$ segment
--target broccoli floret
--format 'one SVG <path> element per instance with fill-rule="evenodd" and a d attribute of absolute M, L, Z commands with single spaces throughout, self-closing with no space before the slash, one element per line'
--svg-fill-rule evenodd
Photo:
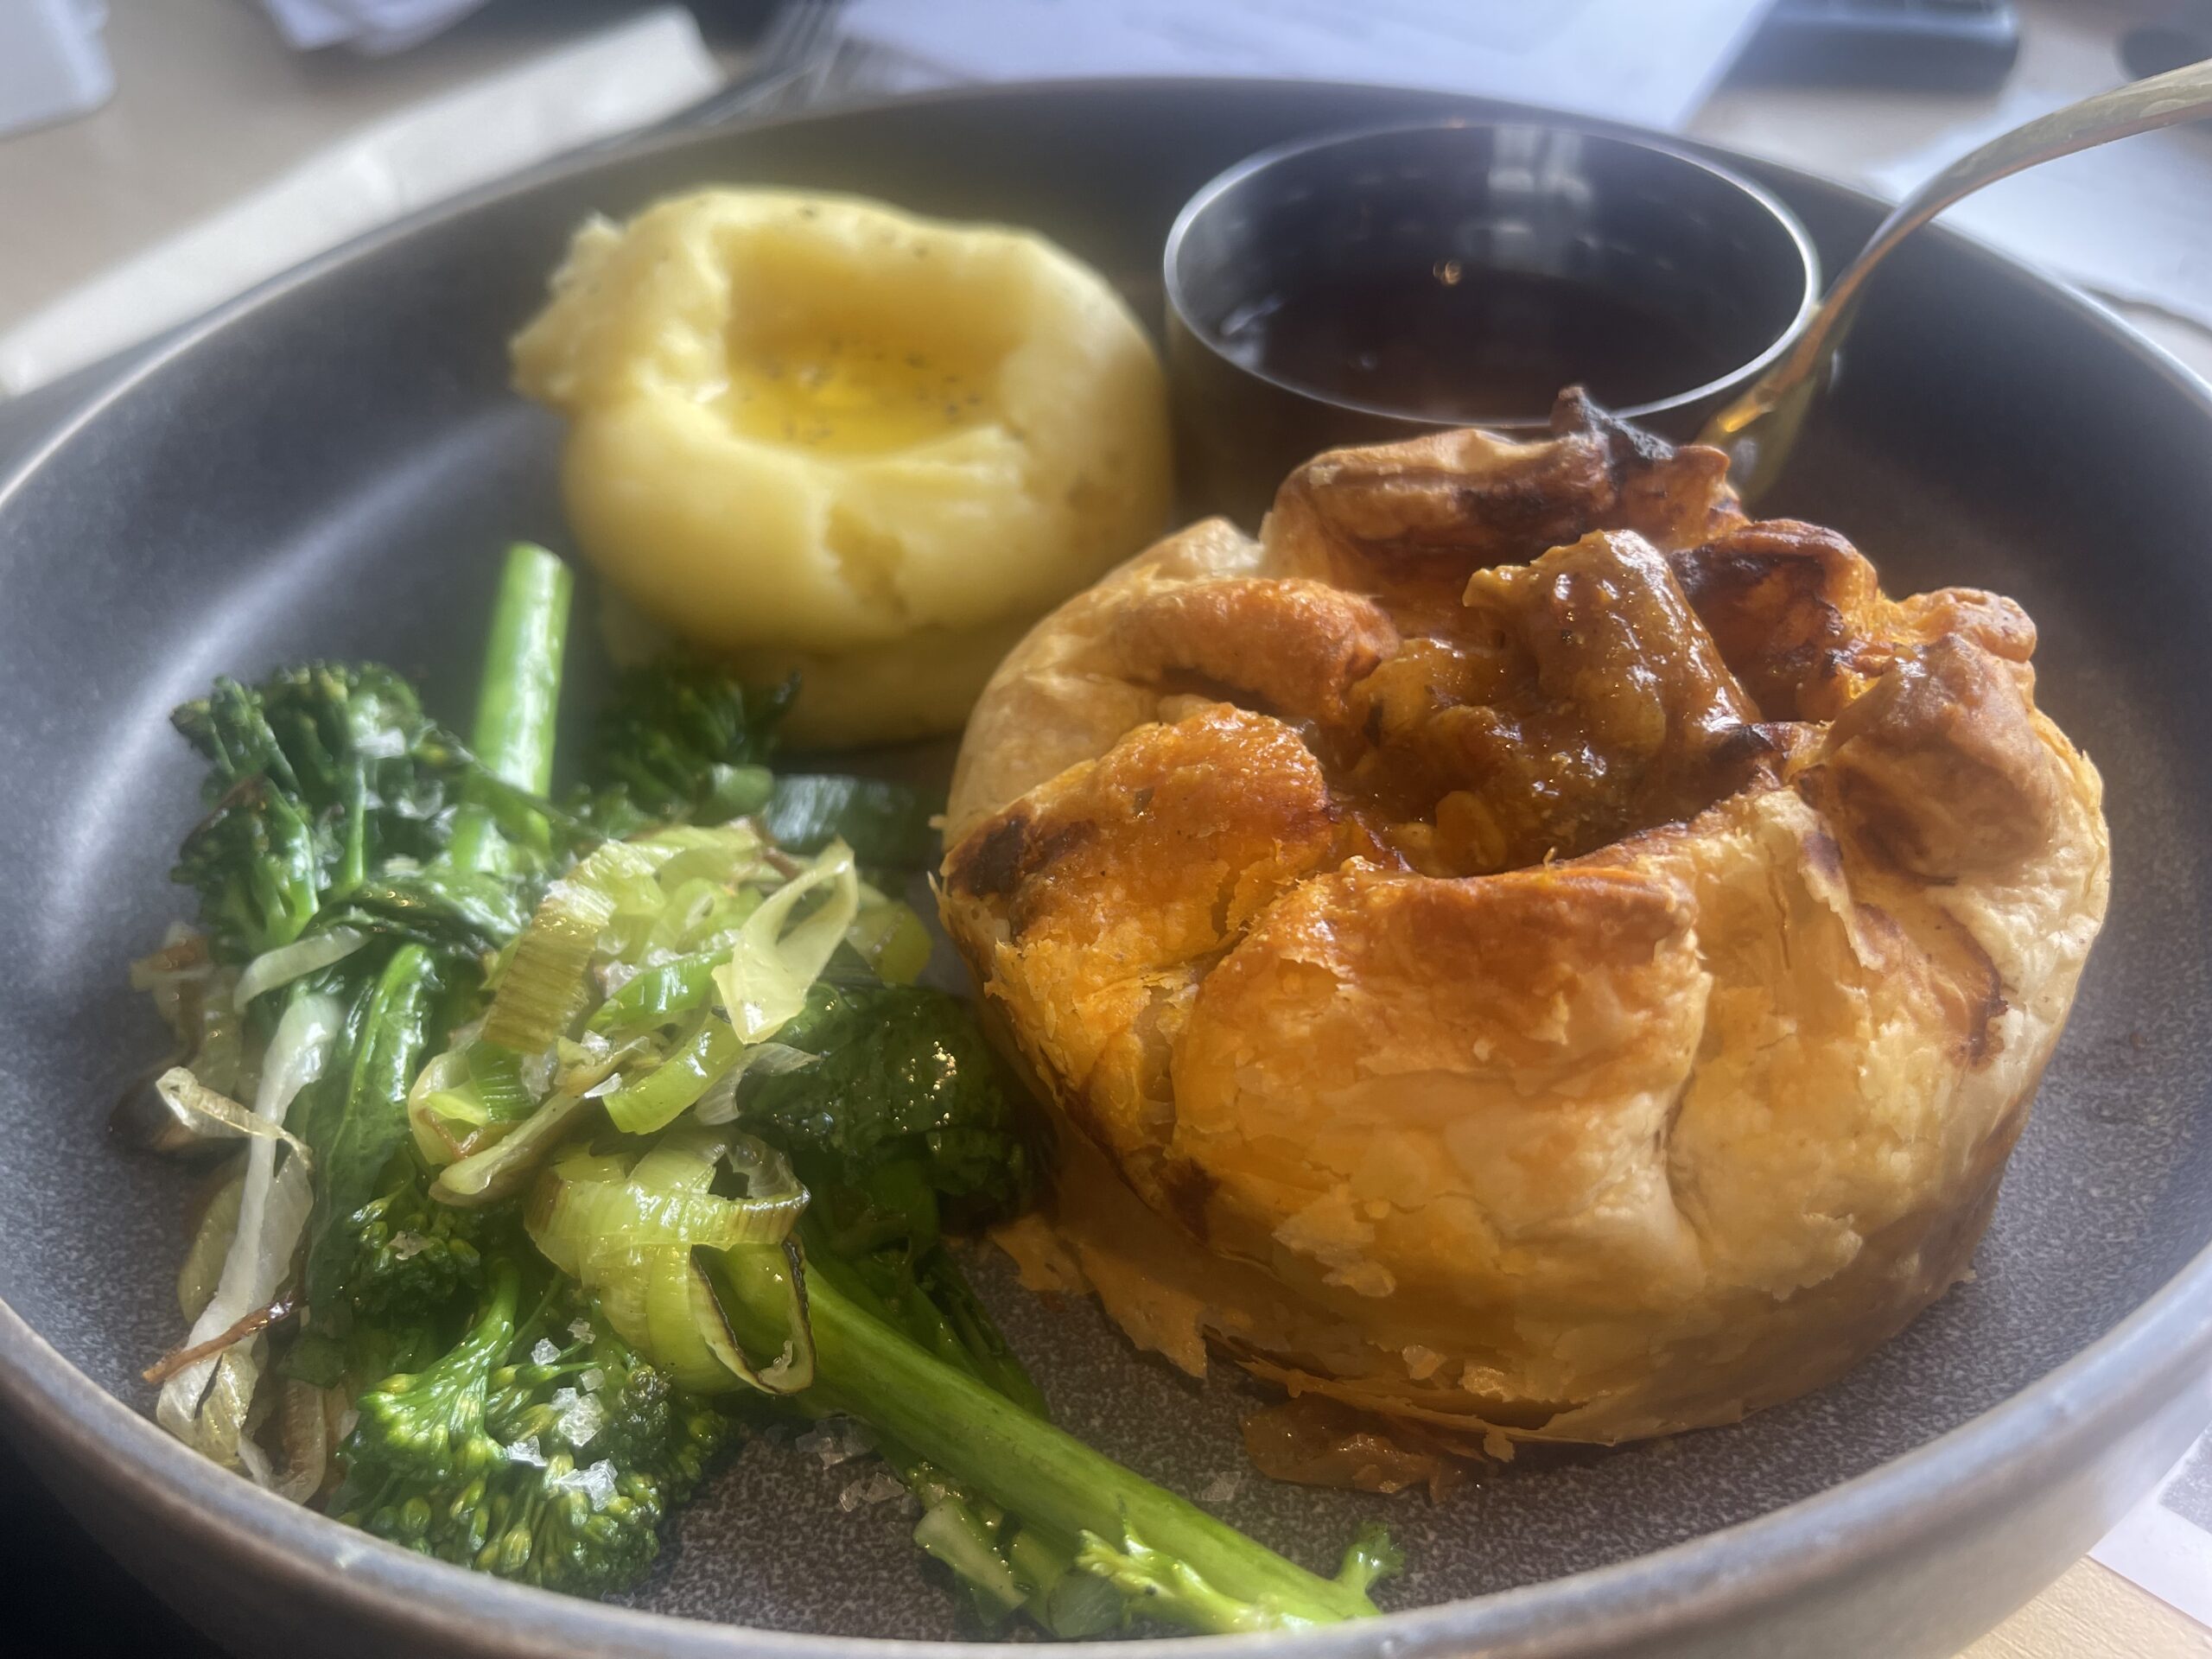
<path fill-rule="evenodd" d="M 200 894 L 202 924 L 219 959 L 240 961 L 299 938 L 330 889 L 353 886 L 393 856 L 425 861 L 441 852 L 450 832 L 454 788 L 461 764 L 457 747 L 425 715 L 407 682 L 379 665 L 316 664 L 281 670 L 256 687 L 219 678 L 208 696 L 176 709 L 171 721 L 211 764 L 203 792 L 211 810 L 184 842 L 173 877 Z"/>
<path fill-rule="evenodd" d="M 624 836 L 652 822 L 720 823 L 756 812 L 771 839 L 789 851 L 810 855 L 842 838 L 868 868 L 913 871 L 934 865 L 939 844 L 932 817 L 944 807 L 944 791 L 840 774 L 769 774 L 765 766 L 777 747 L 779 727 L 797 693 L 796 679 L 772 687 L 747 687 L 726 670 L 685 653 L 672 653 L 621 674 L 601 710 L 584 769 L 597 787 L 582 804 L 583 816 L 606 836 Z"/>
<path fill-rule="evenodd" d="M 430 1324 L 447 1313 L 462 1294 L 480 1291 L 483 1281 L 483 1238 L 490 1222 L 490 1212 L 448 1206 L 432 1201 L 417 1173 L 409 1166 L 400 1182 L 353 1212 L 349 1222 L 354 1252 L 343 1281 L 357 1319 L 386 1325 Z"/>
<path fill-rule="evenodd" d="M 484 1259 L 516 1238 L 519 1229 L 511 1210 L 464 1210 L 435 1203 L 411 1154 L 402 1152 L 385 1172 L 385 1189 L 347 1216 L 333 1230 L 331 1285 L 314 1326 L 294 1340 L 283 1362 L 285 1372 L 324 1387 L 351 1378 L 357 1383 L 425 1365 L 446 1349 L 461 1322 L 473 1315 L 484 1288 Z"/>
<path fill-rule="evenodd" d="M 796 681 L 772 688 L 747 688 L 724 670 L 687 654 L 671 653 L 620 675 L 596 721 L 586 771 L 604 790 L 594 804 L 600 817 L 624 813 L 639 822 L 704 816 L 721 822 L 755 810 L 766 799 L 768 779 L 761 768 L 774 748 L 777 727 L 796 693 Z"/>
<path fill-rule="evenodd" d="M 482 1301 L 465 1336 L 442 1357 L 421 1371 L 387 1378 L 357 1398 L 358 1422 L 340 1449 L 346 1472 L 330 1507 L 340 1518 L 428 1555 L 542 1586 L 590 1596 L 626 1587 L 645 1574 L 658 1552 L 660 1522 L 692 1490 L 729 1433 L 728 1419 L 678 1390 L 582 1303 L 565 1294 L 550 1299 L 543 1317 L 518 1326 L 521 1274 L 516 1257 L 502 1252 L 486 1262 Z M 548 1324 L 557 1336 L 532 1336 Z"/>

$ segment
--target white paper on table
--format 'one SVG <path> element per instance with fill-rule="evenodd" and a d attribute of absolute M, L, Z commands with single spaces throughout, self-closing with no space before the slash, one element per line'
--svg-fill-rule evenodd
<path fill-rule="evenodd" d="M 288 43 L 298 50 L 314 50 L 342 44 L 371 54 L 395 53 L 431 37 L 483 4 L 485 0 L 262 0 Z"/>
<path fill-rule="evenodd" d="M 176 325 L 307 259 L 416 209 L 591 142 L 629 130 L 709 96 L 724 80 L 689 10 L 671 3 L 626 21 L 596 35 L 374 124 L 195 226 L 111 268 L 0 334 L 0 393 L 18 394 Z"/>
<path fill-rule="evenodd" d="M 2109 296 L 2161 308 L 2202 326 L 2212 327 L 2212 131 L 2177 129 L 2137 137 L 2054 162 L 1996 184 L 1948 209 L 1942 220 Z M 1908 193 L 1955 155 L 2016 124 L 2009 118 L 1987 131 L 1959 133 L 1960 143 L 1940 156 L 1917 156 L 1869 170 L 1868 180 L 1880 193 L 1895 197 Z"/>
<path fill-rule="evenodd" d="M 2020 60 L 2000 89 L 1986 93 L 1916 93 L 1859 89 L 1727 86 L 1699 115 L 1691 131 L 1699 138 L 1851 180 L 1893 200 L 1906 194 L 1952 161 L 2023 122 L 2124 81 L 2114 48 L 2114 15 L 2106 8 L 2025 0 Z M 2202 124 L 2141 135 L 2044 164 L 1991 186 L 1948 209 L 1939 223 L 1964 231 L 2096 292 L 2212 328 L 2212 129 Z"/>
<path fill-rule="evenodd" d="M 2212 1628 L 2212 1435 L 2196 1446 L 2148 1500 L 2133 1510 L 2092 1552 L 2092 1557 L 2209 1628 Z"/>
<path fill-rule="evenodd" d="M 851 0 L 842 27 L 849 37 L 920 60 L 956 77 L 987 80 L 1123 75 L 1237 75 L 1366 81 L 1497 97 L 1667 129 L 1681 127 L 1732 64 L 1772 0 Z"/>

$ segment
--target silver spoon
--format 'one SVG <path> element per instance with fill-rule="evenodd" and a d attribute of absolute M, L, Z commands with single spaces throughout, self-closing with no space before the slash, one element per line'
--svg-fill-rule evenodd
<path fill-rule="evenodd" d="M 2041 162 L 2133 135 L 2212 116 L 2212 58 L 2083 99 L 2013 129 L 1948 165 L 1889 213 L 1854 261 L 1836 278 L 1787 353 L 1745 392 L 1708 419 L 1698 440 L 1729 453 L 1732 480 L 1747 499 L 1770 484 L 1792 448 L 1811 403 L 1824 385 L 1831 359 L 1852 322 L 1862 289 L 1872 270 L 1910 232 L 1958 200 L 1985 186 Z"/>

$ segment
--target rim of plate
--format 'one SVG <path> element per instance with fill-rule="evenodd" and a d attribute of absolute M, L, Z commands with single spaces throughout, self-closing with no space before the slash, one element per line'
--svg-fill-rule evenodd
<path fill-rule="evenodd" d="M 1160 1637 L 1055 1644 L 1081 1659 L 1159 1659 L 1294 1648 L 1296 1659 L 1411 1659 L 1484 1649 L 1532 1659 L 1696 1631 L 1900 1554 L 2060 1476 L 2109 1425 L 2139 1422 L 2183 1395 L 2212 1365 L 2212 1245 L 2206 1246 L 2106 1334 L 1995 1407 L 1868 1471 L 1763 1516 L 1630 1560 L 1516 1588 L 1294 1634 Z M 959 1659 L 1003 1659 L 1005 1643 L 837 1637 L 695 1620 L 524 1587 L 418 1555 L 276 1497 L 194 1452 L 86 1376 L 0 1300 L 0 1409 L 69 1463 L 101 1465 L 137 1503 L 137 1523 L 160 1526 L 321 1603 L 472 1652 L 522 1656 L 652 1654 L 671 1659 L 911 1659 L 919 1650 Z M 757 119 L 585 153 L 454 197 L 306 261 L 188 324 L 78 408 L 0 480 L 0 518 L 41 468 L 94 420 L 201 344 L 325 274 L 499 200 L 649 156 L 711 146 L 735 132 L 828 123 L 884 109 L 1066 96 L 1134 95 L 1204 89 L 1216 96 L 1284 97 L 1396 93 L 1428 110 L 1642 136 L 1640 130 L 1506 103 L 1355 82 L 1128 77 L 950 87 Z M 1972 236 L 1929 226 L 1969 256 L 2041 286 L 2212 416 L 2212 385 L 2088 296 Z M 1879 208 L 1877 200 L 1845 184 L 1711 146 L 1692 150 Z"/>

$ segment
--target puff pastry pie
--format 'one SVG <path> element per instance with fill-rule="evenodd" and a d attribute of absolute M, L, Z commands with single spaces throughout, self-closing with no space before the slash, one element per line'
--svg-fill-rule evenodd
<path fill-rule="evenodd" d="M 1215 519 L 1162 541 L 1050 615 L 997 670 L 969 725 L 951 799 L 941 907 L 995 1024 L 1058 1120 L 1049 1241 L 1032 1230 L 1029 1267 L 1077 1269 L 1135 1339 L 1198 1370 L 1211 1344 L 1258 1374 L 1436 1435 L 1611 1442 L 1726 1421 L 1824 1383 L 1885 1340 L 1963 1275 L 2106 908 L 2109 850 L 2097 772 L 2034 703 L 2033 624 L 2007 599 L 1963 588 L 1891 600 L 1866 558 L 1830 530 L 1742 513 L 1714 450 L 1664 446 L 1567 394 L 1539 442 L 1470 430 L 1319 456 L 1287 480 L 1257 541 Z"/>

